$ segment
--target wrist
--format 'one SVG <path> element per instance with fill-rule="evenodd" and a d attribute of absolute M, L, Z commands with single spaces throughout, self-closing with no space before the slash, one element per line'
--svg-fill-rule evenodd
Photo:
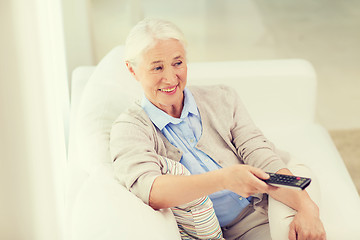
<path fill-rule="evenodd" d="M 220 191 L 226 189 L 226 177 L 223 177 L 227 175 L 224 172 L 224 168 L 221 169 L 209 172 L 207 172 L 213 176 L 211 176 L 212 180 L 212 183 L 216 191 Z"/>
<path fill-rule="evenodd" d="M 296 210 L 299 212 L 309 212 L 318 216 L 319 216 L 319 207 L 309 198 L 304 199 L 306 200 L 301 201 L 300 205 L 299 203 L 299 208 Z"/>

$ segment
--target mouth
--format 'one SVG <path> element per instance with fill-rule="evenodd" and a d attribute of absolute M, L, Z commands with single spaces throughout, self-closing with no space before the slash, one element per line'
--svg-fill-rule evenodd
<path fill-rule="evenodd" d="M 179 85 L 175 85 L 175 86 L 168 88 L 162 88 L 158 90 L 160 91 L 167 94 L 171 94 L 175 93 L 178 86 Z"/>

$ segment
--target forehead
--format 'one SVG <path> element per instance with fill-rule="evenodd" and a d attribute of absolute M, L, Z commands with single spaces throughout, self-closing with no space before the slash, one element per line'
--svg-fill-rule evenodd
<path fill-rule="evenodd" d="M 162 62 L 171 61 L 175 59 L 181 58 L 185 58 L 185 51 L 183 46 L 178 40 L 172 39 L 168 39 L 170 40 L 158 40 L 153 47 L 152 47 L 144 53 L 143 58 L 144 62 L 148 64 Z"/>

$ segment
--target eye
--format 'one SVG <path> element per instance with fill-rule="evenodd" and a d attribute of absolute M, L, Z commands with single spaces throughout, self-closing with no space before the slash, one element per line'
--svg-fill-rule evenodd
<path fill-rule="evenodd" d="M 181 61 L 179 61 L 174 64 L 175 66 L 179 66 L 184 62 Z"/>
<path fill-rule="evenodd" d="M 157 66 L 152 69 L 155 71 L 160 71 L 164 68 L 161 66 Z"/>

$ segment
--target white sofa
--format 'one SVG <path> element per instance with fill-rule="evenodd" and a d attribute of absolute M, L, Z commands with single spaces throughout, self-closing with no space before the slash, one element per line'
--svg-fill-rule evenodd
<path fill-rule="evenodd" d="M 132 101 L 142 96 L 140 86 L 128 73 L 122 58 L 123 47 L 115 47 L 97 66 L 80 66 L 73 72 L 68 167 L 68 189 L 67 193 L 68 225 L 68 239 L 79 240 L 149 239 L 164 240 L 180 239 L 175 221 L 170 210 L 155 211 L 126 190 L 114 180 L 108 148 L 109 134 L 112 122 Z M 237 90 L 257 125 L 262 129 L 266 136 L 280 148 L 289 152 L 299 160 L 309 166 L 318 178 L 321 191 L 321 216 L 327 232 L 329 240 L 351 240 L 360 239 L 360 201 L 359 196 L 340 156 L 325 129 L 315 122 L 316 90 L 316 76 L 311 64 L 302 59 L 280 60 L 188 63 L 188 84 L 228 84 Z"/>

